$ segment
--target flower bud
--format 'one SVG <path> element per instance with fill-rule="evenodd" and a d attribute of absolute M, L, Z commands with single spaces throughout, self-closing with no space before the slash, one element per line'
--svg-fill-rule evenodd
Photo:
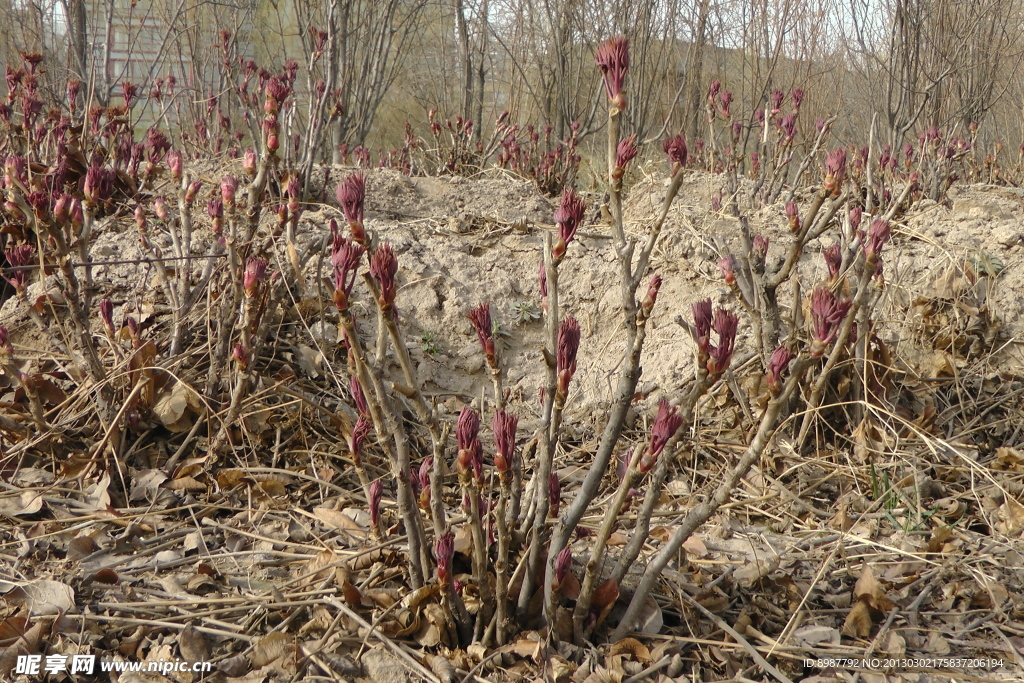
<path fill-rule="evenodd" d="M 113 318 L 113 306 L 112 302 L 108 297 L 101 300 L 99 306 L 100 316 L 106 330 L 110 335 L 114 335 Z"/>
<path fill-rule="evenodd" d="M 370 485 L 369 498 L 369 510 L 371 525 L 374 529 L 378 529 L 380 522 L 380 509 L 383 490 L 383 485 L 381 480 L 377 479 Z"/>
<path fill-rule="evenodd" d="M 162 221 L 167 221 L 169 218 L 169 213 L 166 201 L 163 197 L 157 197 L 154 201 L 154 214 Z"/>

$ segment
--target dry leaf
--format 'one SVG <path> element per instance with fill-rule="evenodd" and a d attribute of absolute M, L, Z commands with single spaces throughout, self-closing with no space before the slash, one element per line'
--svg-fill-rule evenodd
<path fill-rule="evenodd" d="M 439 655 L 432 655 L 429 662 L 431 671 L 444 683 L 451 683 L 457 679 L 457 673 L 455 668 L 448 659 Z"/>
<path fill-rule="evenodd" d="M 634 638 L 627 637 L 611 646 L 609 650 L 609 655 L 626 655 L 636 661 L 645 664 L 649 663 L 651 660 L 650 650 L 644 645 Z"/>
<path fill-rule="evenodd" d="M 8 604 L 27 607 L 29 614 L 33 616 L 50 615 L 66 612 L 74 608 L 75 600 L 74 590 L 67 584 L 52 580 L 39 580 L 15 588 L 7 593 L 4 597 Z"/>
<path fill-rule="evenodd" d="M 1015 536 L 1019 534 L 1024 527 L 1024 507 L 1014 499 L 1008 497 L 998 511 L 998 515 L 999 519 L 996 525 L 997 530 L 1009 537 Z"/>
<path fill-rule="evenodd" d="M 40 511 L 44 503 L 42 494 L 36 491 L 25 490 L 14 496 L 5 497 L 0 500 L 0 515 L 12 516 L 31 515 Z"/>
<path fill-rule="evenodd" d="M 664 624 L 663 614 L 659 604 L 652 595 L 648 595 L 643 604 L 637 618 L 638 626 L 633 630 L 646 635 L 659 635 Z"/>
<path fill-rule="evenodd" d="M 826 643 L 832 645 L 838 645 L 841 641 L 841 634 L 839 630 L 828 626 L 820 625 L 808 625 L 797 629 L 793 633 L 793 637 L 805 644 L 810 645 L 818 645 L 822 643 Z"/>
<path fill-rule="evenodd" d="M 160 487 L 169 477 L 162 471 L 157 469 L 150 469 L 144 470 L 132 477 L 130 489 L 129 499 L 133 501 L 146 499 L 152 502 L 156 501 L 158 492 Z"/>
<path fill-rule="evenodd" d="M 188 390 L 183 383 L 177 382 L 169 391 L 165 391 L 156 402 L 152 409 L 153 414 L 158 418 L 163 426 L 173 432 L 184 431 L 191 428 L 191 423 L 186 428 L 182 422 L 182 418 L 186 416 L 189 403 L 188 398 Z"/>
<path fill-rule="evenodd" d="M 350 546 L 365 543 L 369 537 L 368 524 L 362 525 L 357 522 L 353 513 L 358 511 L 348 509 L 340 511 L 324 507 L 314 507 L 313 512 L 314 516 L 326 526 L 330 528 L 341 532 L 341 539 Z"/>
<path fill-rule="evenodd" d="M 249 656 L 250 662 L 253 668 L 261 668 L 280 658 L 293 643 L 292 636 L 279 632 L 274 632 L 260 639 Z"/>
<path fill-rule="evenodd" d="M 209 660 L 210 656 L 209 646 L 204 636 L 196 630 L 191 623 L 179 634 L 178 645 L 182 660 L 193 662 L 201 662 Z"/>
<path fill-rule="evenodd" d="M 708 549 L 700 537 L 692 534 L 687 540 L 683 542 L 682 547 L 686 550 L 688 554 L 698 558 L 706 556 L 708 553 Z"/>
<path fill-rule="evenodd" d="M 28 619 L 24 617 L 11 617 L 0 623 L 0 647 L 7 647 L 23 637 L 28 626 Z"/>
<path fill-rule="evenodd" d="M 861 638 L 867 638 L 870 634 L 872 627 L 872 621 L 869 608 L 863 601 L 857 601 L 847 616 L 842 629 L 842 634 L 852 637 Z"/>
<path fill-rule="evenodd" d="M 869 565 L 865 565 L 860 577 L 854 587 L 853 591 L 855 598 L 865 603 L 870 607 L 880 611 L 887 612 L 895 606 L 888 598 L 885 592 L 875 578 L 873 571 Z"/>
<path fill-rule="evenodd" d="M 759 581 L 778 568 L 780 559 L 779 555 L 774 555 L 770 557 L 747 562 L 744 566 L 734 572 L 734 576 L 737 582 L 748 587 Z"/>

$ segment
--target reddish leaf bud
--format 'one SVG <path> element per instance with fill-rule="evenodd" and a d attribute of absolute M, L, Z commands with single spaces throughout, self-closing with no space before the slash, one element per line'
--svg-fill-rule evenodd
<path fill-rule="evenodd" d="M 645 455 L 641 458 L 639 466 L 640 472 L 645 473 L 650 471 L 663 451 L 667 443 L 678 430 L 683 422 L 683 418 L 679 413 L 677 407 L 670 407 L 667 401 L 661 400 L 658 407 L 658 413 L 652 426 L 650 442 Z"/>
<path fill-rule="evenodd" d="M 30 244 L 23 244 L 8 249 L 4 251 L 8 264 L 16 270 L 9 271 L 10 274 L 3 276 L 15 289 L 20 294 L 25 290 L 29 272 L 26 268 L 32 264 L 33 257 L 35 253 L 35 248 Z"/>
<path fill-rule="evenodd" d="M 235 203 L 235 196 L 238 183 L 234 176 L 230 175 L 225 175 L 221 181 L 221 197 L 224 207 L 230 209 L 234 207 Z"/>
<path fill-rule="evenodd" d="M 845 148 L 840 148 L 827 155 L 825 163 L 825 171 L 824 186 L 827 191 L 834 196 L 838 195 L 845 178 L 846 162 L 847 161 Z"/>
<path fill-rule="evenodd" d="M 629 40 L 623 36 L 617 36 L 603 42 L 598 48 L 595 55 L 595 60 L 601 71 L 608 99 L 620 110 L 625 108 L 625 98 L 620 96 L 630 61 L 629 54 Z"/>
<path fill-rule="evenodd" d="M 251 178 L 255 176 L 257 171 L 257 160 L 255 151 L 251 148 L 247 148 L 244 153 L 243 158 L 243 170 L 247 176 Z"/>
<path fill-rule="evenodd" d="M 656 302 L 659 291 L 663 281 L 661 274 L 655 274 L 651 279 L 646 295 L 641 304 L 641 309 L 645 315 L 650 315 Z"/>
<path fill-rule="evenodd" d="M 817 358 L 822 356 L 826 347 L 837 337 L 840 328 L 852 305 L 852 300 L 840 301 L 828 288 L 818 287 L 812 294 L 811 302 L 812 330 L 813 339 L 810 352 L 811 356 Z"/>
<path fill-rule="evenodd" d="M 867 239 L 864 245 L 865 255 L 869 261 L 878 259 L 884 246 L 889 240 L 891 236 L 891 227 L 889 222 L 884 220 L 874 220 L 869 227 L 867 234 Z"/>
<path fill-rule="evenodd" d="M 247 369 L 249 364 L 249 355 L 247 350 L 244 345 L 240 343 L 236 343 L 233 348 L 232 354 L 232 358 L 239 370 L 243 371 Z M 132 335 L 134 339 L 138 337 L 137 324 L 133 318 L 129 317 L 128 322 L 129 329 L 131 334 L 134 326 L 135 330 Z"/>
<path fill-rule="evenodd" d="M 361 173 L 354 173 L 349 175 L 337 186 L 336 197 L 350 225 L 358 225 L 361 230 L 364 219 L 365 185 L 365 176 Z"/>
<path fill-rule="evenodd" d="M 114 334 L 113 319 L 113 305 L 111 299 L 105 298 L 100 301 L 99 308 L 101 319 L 107 332 L 112 335 Z"/>
<path fill-rule="evenodd" d="M 395 279 L 398 269 L 397 257 L 389 243 L 383 242 L 371 257 L 370 266 L 371 275 L 375 278 L 380 289 L 380 305 L 384 313 L 391 315 L 393 309 L 397 291 Z"/>
<path fill-rule="evenodd" d="M 362 449 L 371 429 L 371 424 L 369 420 L 366 416 L 360 415 L 355 424 L 349 439 L 349 447 L 355 464 L 360 466 L 361 460 Z"/>
<path fill-rule="evenodd" d="M 733 96 L 731 92 L 727 90 L 723 90 L 719 96 L 719 100 L 721 104 L 720 112 L 723 117 L 727 118 L 731 117 L 731 104 L 733 101 Z"/>
<path fill-rule="evenodd" d="M 790 363 L 795 356 L 786 346 L 780 346 L 775 349 L 770 357 L 767 376 L 767 382 L 769 390 L 773 396 L 777 396 L 780 392 L 782 388 L 782 383 L 781 379 L 782 375 L 788 368 Z"/>
<path fill-rule="evenodd" d="M 823 251 L 823 255 L 829 274 L 829 278 L 830 282 L 835 281 L 839 274 L 842 263 L 842 258 L 841 249 L 839 244 L 834 244 Z"/>
<path fill-rule="evenodd" d="M 585 215 L 585 204 L 572 188 L 566 187 L 563 191 L 559 207 L 554 214 L 554 219 L 558 229 L 558 239 L 553 247 L 552 254 L 556 261 L 560 261 L 564 257 L 567 246 L 574 236 Z"/>
<path fill-rule="evenodd" d="M 191 183 L 187 189 L 185 195 L 185 201 L 190 204 L 194 201 L 200 190 L 202 185 L 201 181 L 197 180 Z"/>
<path fill-rule="evenodd" d="M 482 463 L 482 447 L 479 437 L 480 419 L 478 414 L 467 405 L 461 411 L 457 422 L 456 435 L 458 450 L 456 468 L 464 478 L 476 473 Z"/>
<path fill-rule="evenodd" d="M 380 521 L 380 509 L 383 490 L 382 480 L 378 479 L 371 483 L 369 493 L 369 512 L 372 526 L 374 529 L 378 528 Z"/>
<path fill-rule="evenodd" d="M 452 582 L 451 566 L 454 554 L 454 535 L 450 532 L 446 532 L 436 539 L 434 549 L 434 555 L 437 565 L 438 581 L 444 585 L 448 585 Z"/>
<path fill-rule="evenodd" d="M 548 484 L 549 502 L 549 508 L 548 513 L 549 517 L 557 517 L 560 509 L 561 484 L 556 473 L 552 472 L 550 475 Z"/>
<path fill-rule="evenodd" d="M 572 564 L 572 553 L 570 548 L 566 547 L 561 550 L 557 556 L 555 562 L 555 576 L 556 586 L 560 586 L 570 572 Z"/>
<path fill-rule="evenodd" d="M 799 214 L 799 210 L 795 202 L 790 201 L 785 204 L 785 213 L 789 223 L 790 231 L 795 234 L 800 232 L 801 224 Z"/>
<path fill-rule="evenodd" d="M 800 88 L 794 88 L 791 93 L 793 104 L 794 112 L 798 112 L 800 108 L 805 95 L 804 91 Z"/>
<path fill-rule="evenodd" d="M 692 308 L 694 317 L 694 326 L 699 358 L 704 362 L 708 356 L 710 351 L 710 335 L 712 327 L 713 315 L 712 303 L 710 299 L 704 299 L 693 304 Z"/>
<path fill-rule="evenodd" d="M 636 145 L 636 133 L 618 142 L 617 146 L 614 176 L 618 179 L 622 177 L 628 164 L 637 156 L 638 151 Z"/>
<path fill-rule="evenodd" d="M 855 230 L 858 229 L 861 222 L 863 211 L 861 207 L 857 206 L 850 210 L 849 217 L 851 228 Z"/>
<path fill-rule="evenodd" d="M 492 422 L 492 430 L 494 435 L 496 454 L 494 460 L 495 467 L 501 475 L 513 469 L 514 461 L 515 437 L 518 424 L 518 416 L 499 409 L 494 415 Z"/>
<path fill-rule="evenodd" d="M 368 405 L 361 384 L 356 376 L 353 375 L 350 380 L 350 392 L 358 412 L 362 416 L 369 417 L 370 414 Z"/>
<path fill-rule="evenodd" d="M 172 148 L 167 154 L 167 161 L 169 170 L 172 176 L 175 181 L 180 181 L 183 174 L 183 160 L 180 151 Z"/>
<path fill-rule="evenodd" d="M 10 343 L 9 338 L 9 333 L 6 327 L 0 324 L 0 355 L 7 356 L 13 354 L 13 348 Z"/>
<path fill-rule="evenodd" d="M 785 96 L 782 90 L 776 89 L 772 91 L 770 98 L 771 108 L 771 115 L 774 116 L 780 113 L 782 104 Z"/>
<path fill-rule="evenodd" d="M 157 197 L 154 201 L 154 214 L 162 221 L 167 221 L 169 218 L 169 213 L 166 201 L 163 197 Z"/>
<path fill-rule="evenodd" d="M 713 376 L 720 374 L 729 367 L 735 347 L 735 341 L 738 328 L 738 318 L 735 313 L 724 309 L 718 309 L 715 313 L 711 328 L 718 334 L 718 344 L 709 349 L 709 359 L 707 365 L 708 372 Z"/>
<path fill-rule="evenodd" d="M 793 113 L 782 118 L 779 124 L 781 130 L 785 138 L 785 143 L 792 143 L 796 134 L 796 117 Z"/>
<path fill-rule="evenodd" d="M 497 363 L 493 333 L 493 326 L 490 313 L 490 308 L 488 303 L 483 303 L 471 310 L 468 316 L 478 337 L 482 349 L 485 355 L 488 365 L 492 368 L 497 368 Z"/>
<path fill-rule="evenodd" d="M 731 256 L 720 258 L 717 264 L 721 272 L 726 283 L 733 286 L 736 282 L 735 271 L 735 259 Z"/>
<path fill-rule="evenodd" d="M 568 316 L 561 322 L 558 329 L 556 363 L 557 376 L 556 399 L 564 403 L 568 395 L 568 388 L 576 369 L 576 359 L 581 336 L 580 326 L 574 317 Z"/>
<path fill-rule="evenodd" d="M 663 146 L 665 152 L 670 163 L 673 167 L 673 176 L 677 169 L 686 165 L 688 157 L 688 150 L 685 136 L 682 132 L 677 135 L 666 139 Z"/>
<path fill-rule="evenodd" d="M 429 456 L 422 461 L 418 472 L 417 483 L 419 490 L 419 505 L 421 509 L 429 510 L 429 506 L 431 497 L 430 474 L 433 466 L 433 457 Z"/>
<path fill-rule="evenodd" d="M 245 295 L 250 298 L 254 296 L 259 285 L 265 278 L 268 263 L 266 259 L 255 257 L 251 257 L 247 260 L 243 276 L 243 286 Z"/>
<path fill-rule="evenodd" d="M 332 244 L 331 262 L 333 267 L 334 293 L 333 298 L 335 304 L 339 311 L 347 311 L 352 290 L 354 286 L 361 258 L 365 250 L 362 246 L 347 238 L 343 238 L 336 234 Z"/>

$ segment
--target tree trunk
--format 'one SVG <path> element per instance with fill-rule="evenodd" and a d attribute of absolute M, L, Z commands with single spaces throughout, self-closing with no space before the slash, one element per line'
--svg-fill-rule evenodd
<path fill-rule="evenodd" d="M 710 0 L 702 0 L 700 5 L 696 32 L 687 56 L 684 116 L 684 127 L 687 138 L 692 141 L 697 138 L 700 127 L 701 113 L 703 109 L 703 99 L 702 76 L 704 55 L 707 39 L 707 28 Z"/>

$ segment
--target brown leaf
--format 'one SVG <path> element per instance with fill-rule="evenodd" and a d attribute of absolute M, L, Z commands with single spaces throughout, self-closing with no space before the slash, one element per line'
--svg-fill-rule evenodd
<path fill-rule="evenodd" d="M 645 664 L 651 662 L 651 657 L 649 649 L 644 645 L 634 638 L 627 637 L 611 646 L 609 650 L 609 655 L 626 655 L 638 662 Z"/>
<path fill-rule="evenodd" d="M 613 578 L 609 578 L 604 582 L 594 591 L 591 602 L 592 606 L 602 611 L 604 608 L 613 604 L 619 598 L 619 588 L 618 584 Z"/>
<path fill-rule="evenodd" d="M 698 558 L 706 556 L 708 554 L 708 550 L 705 544 L 699 536 L 691 535 L 687 540 L 683 542 L 682 547 L 686 550 L 688 554 Z"/>
<path fill-rule="evenodd" d="M 366 542 L 369 537 L 368 525 L 361 525 L 354 518 L 355 510 L 340 511 L 325 507 L 314 507 L 313 515 L 327 527 L 341 532 L 341 540 L 350 545 L 358 545 Z"/>
<path fill-rule="evenodd" d="M 853 591 L 855 598 L 865 603 L 870 607 L 885 612 L 887 612 L 895 606 L 888 598 L 885 592 L 875 578 L 875 577 L 870 565 L 865 565 L 860 577 L 854 587 Z"/>
<path fill-rule="evenodd" d="M 458 678 L 457 673 L 455 668 L 447 658 L 439 655 L 434 655 L 430 657 L 430 670 L 444 683 L 452 683 Z"/>
<path fill-rule="evenodd" d="M 645 635 L 656 635 L 660 633 L 664 623 L 664 617 L 660 606 L 657 601 L 652 595 L 648 595 L 645 600 L 637 617 L 637 625 L 634 630 Z"/>
<path fill-rule="evenodd" d="M 566 598 L 570 600 L 574 600 L 578 599 L 581 589 L 581 585 L 579 581 L 573 573 L 569 572 L 559 586 L 559 592 Z"/>
<path fill-rule="evenodd" d="M 67 552 L 67 559 L 71 561 L 78 561 L 95 552 L 100 548 L 98 546 L 91 536 L 80 536 L 69 542 Z"/>
<path fill-rule="evenodd" d="M 6 647 L 23 637 L 29 623 L 27 618 L 23 617 L 11 617 L 0 623 L 0 647 Z"/>
<path fill-rule="evenodd" d="M 293 645 L 292 636 L 279 632 L 274 632 L 260 639 L 249 656 L 252 667 L 257 669 L 267 665 L 283 656 L 288 648 Z"/>
<path fill-rule="evenodd" d="M 992 469 L 1001 471 L 1016 472 L 1024 472 L 1024 453 L 1016 449 L 1007 447 L 996 448 L 995 457 L 991 464 Z"/>
<path fill-rule="evenodd" d="M 358 608 L 362 607 L 363 603 L 363 597 L 359 589 L 349 581 L 345 580 L 342 584 L 342 588 L 344 599 L 351 607 Z"/>
<path fill-rule="evenodd" d="M 37 513 L 42 509 L 43 503 L 43 497 L 40 492 L 32 490 L 25 490 L 14 496 L 5 497 L 0 500 L 0 515 L 11 516 L 32 515 Z"/>
<path fill-rule="evenodd" d="M 6 601 L 11 605 L 26 606 L 31 616 L 50 615 L 68 611 L 74 607 L 75 596 L 74 591 L 69 585 L 58 581 L 50 580 L 38 580 L 15 588 L 4 596 Z"/>
<path fill-rule="evenodd" d="M 178 645 L 182 659 L 192 662 L 201 662 L 209 660 L 210 654 L 209 646 L 204 636 L 196 630 L 191 623 L 179 634 Z"/>
<path fill-rule="evenodd" d="M 863 601 L 857 601 L 847 616 L 842 629 L 842 634 L 852 637 L 861 638 L 867 638 L 870 634 L 872 627 L 872 621 L 869 608 Z"/>
<path fill-rule="evenodd" d="M 999 520 L 996 525 L 997 529 L 1008 536 L 1017 536 L 1024 528 L 1024 507 L 1013 498 L 1007 497 L 1004 503 L 999 509 L 998 514 Z"/>
<path fill-rule="evenodd" d="M 111 585 L 116 585 L 119 581 L 119 577 L 116 571 L 110 568 L 105 568 L 96 572 L 92 577 L 93 582 Z"/>
<path fill-rule="evenodd" d="M 773 555 L 768 558 L 762 558 L 747 562 L 745 565 L 734 572 L 734 577 L 739 584 L 748 587 L 767 576 L 778 568 L 780 559 L 779 555 Z"/>

